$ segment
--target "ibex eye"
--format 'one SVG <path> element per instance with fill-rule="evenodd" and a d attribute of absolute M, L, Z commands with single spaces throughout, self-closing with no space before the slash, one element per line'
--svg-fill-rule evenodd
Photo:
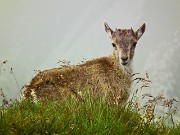
<path fill-rule="evenodd" d="M 134 42 L 133 44 L 133 48 L 135 48 L 137 43 L 138 42 Z"/>
<path fill-rule="evenodd" d="M 116 44 L 112 43 L 112 46 L 115 47 L 116 47 Z"/>

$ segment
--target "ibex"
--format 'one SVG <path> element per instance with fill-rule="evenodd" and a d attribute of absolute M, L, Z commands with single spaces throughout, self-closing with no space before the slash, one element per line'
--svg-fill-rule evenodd
<path fill-rule="evenodd" d="M 136 31 L 132 29 L 115 29 L 115 32 L 110 28 L 106 22 L 104 24 L 105 30 L 109 36 L 111 40 L 113 48 L 113 53 L 107 57 L 103 57 L 87 61 L 82 64 L 74 66 L 69 66 L 51 69 L 40 72 L 33 78 L 28 86 L 26 86 L 22 100 L 28 99 L 32 99 L 34 102 L 48 100 L 48 101 L 57 100 L 62 100 L 65 98 L 75 97 L 78 98 L 82 98 L 83 94 L 87 93 L 94 98 L 101 97 L 106 101 L 112 103 L 121 104 L 127 101 L 130 92 L 130 88 L 132 80 L 132 62 L 137 41 L 138 41 L 145 31 L 145 23 Z"/>

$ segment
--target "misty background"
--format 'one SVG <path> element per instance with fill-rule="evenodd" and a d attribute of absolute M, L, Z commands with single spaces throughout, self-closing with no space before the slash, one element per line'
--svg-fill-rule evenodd
<path fill-rule="evenodd" d="M 173 98 L 180 99 L 180 44 L 180 15 L 179 11 L 180 7 L 180 0 L 135 0 L 137 1 L 129 0 L 78 0 L 74 1 L 66 0 L 33 0 L 29 1 L 25 0 L 0 0 L 0 60 L 1 64 L 0 71 L 0 87 L 7 96 L 11 98 L 19 98 L 18 94 L 21 88 L 30 81 L 35 74 L 37 70 L 43 70 L 58 67 L 61 65 L 57 62 L 60 60 L 66 60 L 71 62 L 71 64 L 78 64 L 84 59 L 91 59 L 104 56 L 108 56 L 112 51 L 112 48 L 110 40 L 104 30 L 103 25 L 103 21 L 106 20 L 111 28 L 132 28 L 136 30 L 145 22 L 147 27 L 145 32 L 137 44 L 134 61 L 134 72 L 143 74 L 147 71 L 152 82 L 151 91 L 152 94 L 157 95 L 162 94 L 169 98 Z"/>

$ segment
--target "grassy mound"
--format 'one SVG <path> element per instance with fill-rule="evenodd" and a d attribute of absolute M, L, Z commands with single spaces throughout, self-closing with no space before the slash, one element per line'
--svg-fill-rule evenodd
<path fill-rule="evenodd" d="M 159 123 L 152 123 L 144 122 L 139 114 L 128 107 L 122 106 L 115 106 L 109 105 L 101 100 L 101 99 L 94 101 L 88 98 L 83 102 L 79 102 L 73 99 L 63 101 L 62 103 L 57 102 L 45 103 L 46 102 L 34 104 L 27 101 L 23 103 L 18 102 L 18 101 L 7 107 L 1 105 L 0 116 L 0 134 L 4 135 L 15 134 L 21 135 L 29 134 L 33 135 L 44 134 L 54 135 L 58 134 L 77 134 L 88 135 L 97 134 L 130 135 L 180 135 L 180 124 L 173 127 L 166 127 L 163 122 Z"/>

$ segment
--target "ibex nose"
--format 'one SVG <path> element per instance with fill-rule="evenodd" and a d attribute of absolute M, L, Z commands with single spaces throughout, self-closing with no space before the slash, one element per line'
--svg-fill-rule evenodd
<path fill-rule="evenodd" d="M 127 61 L 128 59 L 128 57 L 121 57 L 122 61 Z"/>

